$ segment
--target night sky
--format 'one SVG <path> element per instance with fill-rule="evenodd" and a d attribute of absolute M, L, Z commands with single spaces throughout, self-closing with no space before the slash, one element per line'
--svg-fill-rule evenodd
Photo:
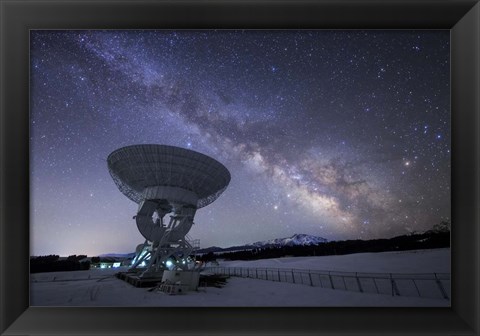
<path fill-rule="evenodd" d="M 144 240 L 132 219 L 138 207 L 118 190 L 108 172 L 106 158 L 114 150 L 127 145 L 148 143 L 174 145 L 195 150 L 213 157 L 228 167 L 232 177 L 230 184 L 218 200 L 197 212 L 190 237 L 200 239 L 201 247 L 237 245 L 302 233 L 320 236 L 330 240 L 382 238 L 430 229 L 433 225 L 450 218 L 450 94 L 449 31 L 212 31 L 31 31 L 31 255 L 130 253 Z"/>

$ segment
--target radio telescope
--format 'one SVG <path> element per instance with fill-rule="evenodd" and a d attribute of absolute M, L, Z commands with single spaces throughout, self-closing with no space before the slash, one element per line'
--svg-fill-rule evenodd
<path fill-rule="evenodd" d="M 230 181 L 230 174 L 226 167 L 209 156 L 190 150 L 178 147 L 163 145 L 147 144 L 149 145 L 134 145 L 120 148 L 111 153 L 107 159 L 108 168 L 111 176 L 120 191 L 130 199 L 138 204 L 137 213 L 134 217 L 138 229 L 146 241 L 137 247 L 135 256 L 131 269 L 145 269 L 141 276 L 147 276 L 157 274 L 173 267 L 183 269 L 188 269 L 188 258 L 194 248 L 187 235 L 193 224 L 193 219 L 197 209 L 204 207 L 216 200 L 226 188 Z M 166 214 L 171 214 L 169 221 L 163 221 Z"/>

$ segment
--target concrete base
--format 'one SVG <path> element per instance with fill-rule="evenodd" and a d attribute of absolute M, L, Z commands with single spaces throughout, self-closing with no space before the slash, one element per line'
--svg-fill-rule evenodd
<path fill-rule="evenodd" d="M 164 274 L 158 274 L 157 273 L 155 277 L 144 277 L 140 278 L 137 273 L 133 273 L 121 272 L 116 274 L 116 277 L 136 287 L 142 288 L 149 287 L 154 287 L 157 285 L 162 282 L 162 275 Z"/>
<path fill-rule="evenodd" d="M 159 272 L 155 274 L 151 274 L 147 277 L 139 277 L 139 273 L 127 272 L 120 272 L 116 274 L 116 277 L 136 287 L 142 288 L 149 287 L 154 287 L 161 283 L 182 285 L 180 286 L 185 290 L 190 291 L 194 291 L 198 289 L 200 274 L 198 271 L 178 270 L 173 271 L 165 270 L 166 271 Z"/>
<path fill-rule="evenodd" d="M 199 271 L 179 270 L 175 270 L 171 271 L 169 270 L 165 270 L 162 278 L 162 282 L 173 284 L 178 284 L 186 287 L 187 290 L 194 291 L 198 289 L 199 279 L 200 275 Z"/>

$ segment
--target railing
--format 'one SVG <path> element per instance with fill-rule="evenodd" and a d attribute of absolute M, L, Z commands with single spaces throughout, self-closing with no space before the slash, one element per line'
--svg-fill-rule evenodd
<path fill-rule="evenodd" d="M 248 278 L 260 279 L 273 281 L 307 285 L 317 287 L 368 293 L 385 294 L 395 296 L 409 296 L 449 300 L 450 294 L 450 273 L 403 274 L 393 273 L 379 273 L 345 272 L 313 270 L 271 268 L 220 267 L 207 267 L 205 271 L 224 275 Z"/>
<path fill-rule="evenodd" d="M 192 247 L 192 251 L 196 251 L 196 250 L 200 249 L 200 239 L 192 239 L 189 235 L 185 235 L 187 236 L 185 237 L 187 241 Z"/>
<path fill-rule="evenodd" d="M 103 280 L 115 277 L 116 276 L 112 274 L 112 275 L 103 276 L 99 276 L 93 277 L 90 274 L 88 277 L 80 278 L 64 278 L 60 276 L 54 276 L 50 278 L 46 278 L 38 279 L 31 277 L 30 281 L 35 283 L 56 282 L 65 282 L 78 281 L 97 280 L 97 282 L 103 281 Z"/>

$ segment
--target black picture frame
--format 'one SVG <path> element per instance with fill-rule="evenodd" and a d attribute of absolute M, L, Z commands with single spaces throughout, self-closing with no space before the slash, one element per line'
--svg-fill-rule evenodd
<path fill-rule="evenodd" d="M 1 48 L 0 183 L 0 332 L 4 335 L 120 335 L 325 335 L 365 334 L 398 335 L 479 335 L 479 241 L 479 136 L 480 6 L 478 1 L 426 0 L 417 1 L 287 0 L 199 0 L 195 1 L 119 0 L 78 1 L 72 0 L 0 0 Z M 227 28 L 266 29 L 451 29 L 452 177 L 452 304 L 450 308 L 75 308 L 29 307 L 29 29 L 130 29 L 168 28 L 181 29 Z"/>

